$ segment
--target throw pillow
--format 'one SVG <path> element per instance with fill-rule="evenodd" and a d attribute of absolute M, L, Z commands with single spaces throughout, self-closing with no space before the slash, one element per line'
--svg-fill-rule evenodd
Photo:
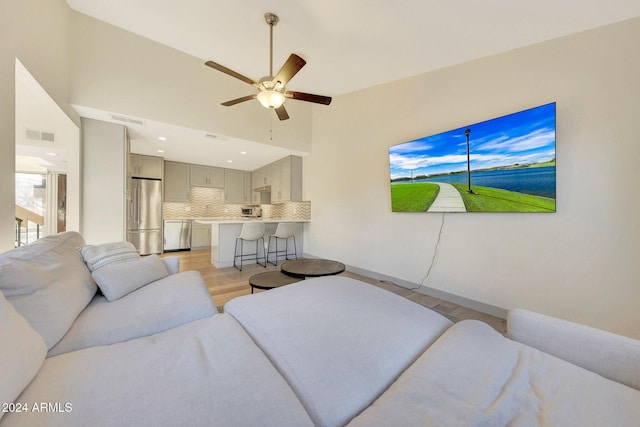
<path fill-rule="evenodd" d="M 146 257 L 140 257 L 136 259 L 123 262 L 109 264 L 92 272 L 92 276 L 108 301 L 114 301 L 150 283 L 163 278 L 169 275 L 164 262 L 155 255 L 151 255 Z"/>
<path fill-rule="evenodd" d="M 42 338 L 3 296 L 0 292 L 0 342 L 4 344 L 3 349 L 0 353 L 0 372 L 2 372 L 2 380 L 0 386 L 0 403 L 13 403 L 36 375 L 46 357 L 47 348 Z M 5 412 L 0 410 L 0 420 Z"/>
<path fill-rule="evenodd" d="M 77 248 L 86 243 L 78 232 L 70 231 L 44 237 L 30 244 L 0 254 L 0 290 L 20 315 L 24 317 L 42 337 L 49 348 L 53 347 L 67 332 L 79 314 L 89 303 L 96 293 L 97 287 Z"/>
<path fill-rule="evenodd" d="M 81 254 L 88 268 L 92 272 L 108 265 L 141 258 L 132 243 L 126 242 L 115 242 L 97 245 L 87 245 L 79 248 Z"/>

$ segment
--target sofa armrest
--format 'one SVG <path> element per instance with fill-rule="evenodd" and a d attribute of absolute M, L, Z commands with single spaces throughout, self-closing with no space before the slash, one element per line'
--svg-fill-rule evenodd
<path fill-rule="evenodd" d="M 170 274 L 175 274 L 179 272 L 179 267 L 180 259 L 177 257 L 169 257 L 167 258 L 162 258 L 163 263 L 164 262 L 165 266 Z"/>
<path fill-rule="evenodd" d="M 640 390 L 640 340 L 633 339 L 583 325 L 566 321 L 521 309 L 514 309 L 509 311 L 507 322 L 508 337 L 513 340 L 532 347 L 598 374 L 609 379 L 634 388 Z"/>

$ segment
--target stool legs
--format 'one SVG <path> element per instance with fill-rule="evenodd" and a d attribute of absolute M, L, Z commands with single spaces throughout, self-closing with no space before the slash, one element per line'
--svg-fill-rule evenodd
<path fill-rule="evenodd" d="M 286 260 L 290 260 L 289 255 L 295 256 L 296 257 L 291 259 L 297 259 L 297 249 L 295 235 L 291 236 L 287 238 L 281 238 L 273 235 L 269 237 L 268 248 L 266 257 L 268 262 L 276 266 L 278 261 L 278 256 L 284 254 Z M 288 243 L 291 238 L 293 239 L 294 251 L 291 255 L 288 250 Z M 285 240 L 285 250 L 278 250 L 278 240 Z M 275 261 L 273 262 L 269 261 L 269 254 L 275 254 Z M 275 250 L 272 250 L 271 242 L 275 237 Z"/>
<path fill-rule="evenodd" d="M 244 251 L 244 244 L 245 240 L 239 237 L 236 239 L 236 243 L 234 253 L 234 261 L 233 266 L 242 272 L 243 261 L 248 261 L 255 260 L 257 264 L 261 265 L 266 268 L 267 260 L 267 255 L 264 251 L 264 238 L 261 237 L 256 240 L 255 239 L 256 249 L 255 253 L 245 254 Z M 259 255 L 260 240 L 262 241 L 263 255 L 261 258 Z M 238 244 L 240 241 L 240 254 L 238 254 Z M 263 263 L 260 262 L 260 259 L 263 259 Z M 239 265 L 237 262 L 239 259 Z"/>

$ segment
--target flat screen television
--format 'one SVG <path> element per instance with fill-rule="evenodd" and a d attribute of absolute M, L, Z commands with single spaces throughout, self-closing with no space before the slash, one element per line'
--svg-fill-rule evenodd
<path fill-rule="evenodd" d="M 389 153 L 392 212 L 556 212 L 556 103 L 550 103 L 537 107 L 441 133 L 391 146 Z"/>

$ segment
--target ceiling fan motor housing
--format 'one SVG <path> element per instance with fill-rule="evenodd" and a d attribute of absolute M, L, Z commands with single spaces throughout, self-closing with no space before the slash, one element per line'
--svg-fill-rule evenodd
<path fill-rule="evenodd" d="M 271 26 L 275 26 L 279 22 L 279 18 L 277 15 L 268 12 L 264 15 L 266 23 Z"/>

